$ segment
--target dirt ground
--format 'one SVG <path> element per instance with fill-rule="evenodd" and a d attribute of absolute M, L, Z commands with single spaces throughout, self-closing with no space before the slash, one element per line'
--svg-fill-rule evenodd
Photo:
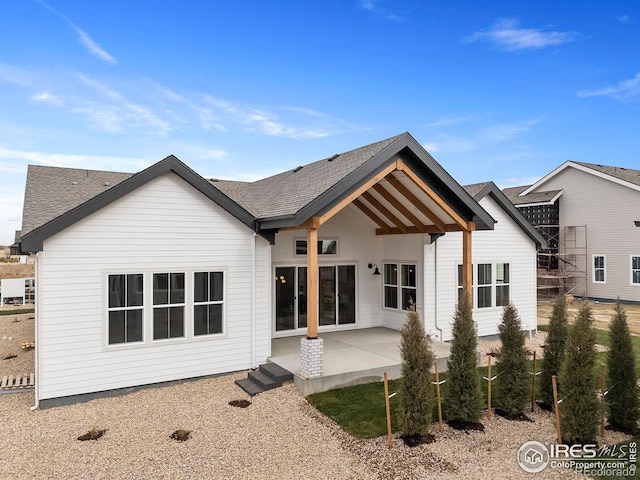
<path fill-rule="evenodd" d="M 594 319 L 594 326 L 600 329 L 607 330 L 611 319 L 614 314 L 614 309 L 615 305 L 611 303 L 602 303 L 590 301 Z M 640 336 L 640 305 L 623 305 L 627 315 L 627 319 L 631 334 Z M 538 323 L 544 325 L 549 323 L 549 318 L 552 312 L 552 301 L 538 302 Z M 578 310 L 580 300 L 573 299 L 569 299 L 568 304 L 568 311 L 571 322 Z"/>
<path fill-rule="evenodd" d="M 34 264 L 27 264 L 5 263 L 0 263 L 0 279 L 25 278 L 35 277 Z"/>

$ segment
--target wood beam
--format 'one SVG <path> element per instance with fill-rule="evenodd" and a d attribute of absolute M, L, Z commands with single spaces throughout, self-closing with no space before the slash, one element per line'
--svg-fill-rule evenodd
<path fill-rule="evenodd" d="M 473 301 L 472 278 L 473 273 L 472 260 L 472 234 L 471 230 L 466 230 L 462 231 L 463 243 L 462 247 L 463 251 L 463 259 L 462 270 L 463 289 L 469 297 L 470 304 L 473 306 Z"/>
<path fill-rule="evenodd" d="M 307 231 L 307 337 L 312 339 L 317 338 L 318 332 L 318 228 L 309 228 Z"/>
<path fill-rule="evenodd" d="M 426 194 L 460 226 L 467 230 L 469 224 L 461 217 L 437 194 L 401 160 L 397 160 L 398 170 L 401 171 Z"/>
<path fill-rule="evenodd" d="M 381 228 L 378 229 L 385 232 L 389 232 L 389 226 L 379 217 L 366 206 L 358 199 L 354 199 L 352 203 L 366 215 L 375 223 Z"/>
<path fill-rule="evenodd" d="M 399 193 L 409 200 L 412 204 L 418 208 L 418 210 L 436 225 L 441 231 L 445 231 L 445 223 L 433 212 L 425 205 L 406 187 L 398 179 L 392 175 L 388 175 L 386 179 Z"/>
<path fill-rule="evenodd" d="M 376 229 L 376 235 L 397 235 L 401 234 L 424 233 L 435 233 L 454 232 L 458 232 L 462 230 L 458 225 L 454 224 L 447 224 L 444 230 L 432 225 L 426 225 L 424 231 L 414 226 L 410 226 L 406 227 L 406 231 L 402 231 L 396 227 L 392 227 L 385 230 L 381 229 Z"/>
<path fill-rule="evenodd" d="M 386 189 L 379 183 L 373 186 L 374 190 L 379 194 L 406 218 L 422 233 L 426 233 L 426 226 L 404 205 L 390 192 Z"/>
<path fill-rule="evenodd" d="M 359 197 L 370 188 L 396 169 L 398 161 L 394 161 L 362 185 L 354 190 L 346 197 L 328 211 L 318 218 L 321 226 L 323 224 Z"/>
<path fill-rule="evenodd" d="M 362 197 L 387 218 L 399 229 L 405 233 L 407 228 L 402 221 L 387 208 L 369 192 L 366 191 L 362 193 Z"/>

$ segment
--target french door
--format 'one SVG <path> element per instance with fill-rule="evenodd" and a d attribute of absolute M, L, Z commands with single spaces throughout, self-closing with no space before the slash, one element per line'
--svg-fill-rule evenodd
<path fill-rule="evenodd" d="M 319 326 L 331 326 L 352 324 L 356 323 L 356 302 L 355 265 L 332 265 L 319 267 L 318 298 L 318 318 Z M 276 319 L 275 324 L 276 332 L 307 328 L 307 267 L 284 266 L 275 268 L 275 302 L 276 308 L 275 315 Z"/>

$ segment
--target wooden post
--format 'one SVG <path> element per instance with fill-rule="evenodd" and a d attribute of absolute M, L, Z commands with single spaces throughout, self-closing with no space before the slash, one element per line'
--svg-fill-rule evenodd
<path fill-rule="evenodd" d="M 318 229 L 313 227 L 308 229 L 307 240 L 307 337 L 311 339 L 317 338 L 318 334 Z"/>
<path fill-rule="evenodd" d="M 438 368 L 438 364 L 437 360 L 434 362 L 435 370 L 436 389 L 437 395 L 438 414 L 439 426 L 439 431 L 443 433 L 443 419 L 442 415 L 441 396 L 439 376 Z"/>
<path fill-rule="evenodd" d="M 393 442 L 392 437 L 392 431 L 391 418 L 389 396 L 388 381 L 387 372 L 384 372 L 384 389 L 385 397 L 386 415 L 387 425 L 388 447 L 390 449 L 392 449 Z"/>
<path fill-rule="evenodd" d="M 491 355 L 487 353 L 488 369 L 488 404 L 487 417 L 489 421 L 491 418 L 491 364 Z"/>
<path fill-rule="evenodd" d="M 562 444 L 562 440 L 560 420 L 560 416 L 558 398 L 556 378 L 555 374 L 552 377 L 552 382 L 554 402 L 555 417 L 556 421 L 557 438 L 558 444 Z"/>
<path fill-rule="evenodd" d="M 536 353 L 537 353 L 534 349 L 533 356 L 533 369 L 532 390 L 531 412 L 535 411 L 536 389 Z"/>
<path fill-rule="evenodd" d="M 601 399 L 600 425 L 600 436 L 604 438 L 605 432 L 605 417 L 604 413 L 605 407 L 605 397 L 604 399 L 605 391 L 605 365 L 600 363 L 600 376 L 601 390 L 600 388 L 601 395 L 600 399 Z"/>
<path fill-rule="evenodd" d="M 469 297 L 470 304 L 473 305 L 472 278 L 473 274 L 472 257 L 472 230 L 463 230 L 463 289 Z"/>

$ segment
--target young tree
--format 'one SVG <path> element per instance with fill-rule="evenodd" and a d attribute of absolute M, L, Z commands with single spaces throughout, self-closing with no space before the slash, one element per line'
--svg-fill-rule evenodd
<path fill-rule="evenodd" d="M 635 357 L 629 328 L 627 322 L 626 312 L 618 300 L 615 309 L 615 314 L 610 324 L 609 331 L 610 345 L 607 363 L 609 390 L 606 400 L 608 411 L 608 423 L 613 429 L 631 433 L 636 433 L 640 416 L 639 391 L 637 383 L 637 373 L 635 367 Z"/>
<path fill-rule="evenodd" d="M 457 304 L 454 317 L 453 330 L 453 339 L 451 345 L 450 354 L 447 364 L 448 371 L 447 390 L 447 415 L 450 420 L 462 422 L 478 422 L 482 415 L 483 403 L 477 368 L 477 335 L 472 316 L 472 308 L 470 299 L 464 291 Z"/>
<path fill-rule="evenodd" d="M 407 315 L 407 320 L 401 332 L 401 345 L 402 371 L 400 403 L 401 407 L 401 428 L 406 436 L 425 435 L 431 422 L 433 406 L 431 380 L 431 370 L 434 360 L 430 339 L 425 333 L 420 317 L 413 308 Z"/>
<path fill-rule="evenodd" d="M 499 359 L 496 366 L 498 374 L 496 381 L 497 404 L 508 415 L 515 415 L 523 413 L 529 399 L 529 378 L 527 366 L 527 354 L 525 346 L 525 337 L 517 310 L 512 304 L 506 304 L 503 311 L 502 322 L 499 326 L 500 338 L 502 345 Z"/>
<path fill-rule="evenodd" d="M 543 355 L 544 361 L 541 372 L 540 385 L 540 399 L 548 405 L 553 405 L 553 399 L 552 376 L 558 377 L 564 357 L 565 346 L 568 336 L 568 328 L 567 305 L 565 295 L 560 295 L 555 300 L 550 318 L 548 335 L 543 350 Z"/>
<path fill-rule="evenodd" d="M 570 331 L 566 347 L 564 361 L 561 368 L 560 380 L 561 388 L 560 395 L 564 400 L 560 407 L 563 440 L 570 444 L 583 443 L 594 443 L 597 437 L 599 420 L 599 403 L 597 395 L 598 388 L 596 370 L 595 333 L 592 328 L 593 318 L 591 309 L 587 301 L 582 301 L 573 326 Z"/>

